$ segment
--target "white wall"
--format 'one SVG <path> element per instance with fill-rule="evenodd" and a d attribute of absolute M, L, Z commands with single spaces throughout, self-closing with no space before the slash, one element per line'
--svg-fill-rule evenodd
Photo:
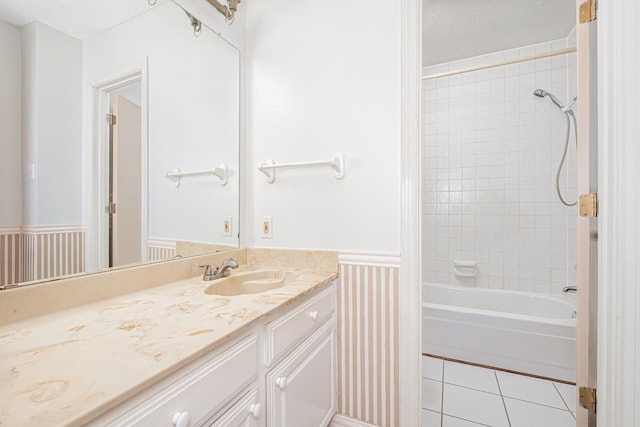
<path fill-rule="evenodd" d="M 566 118 L 548 98 L 543 99 L 533 96 L 534 89 L 541 88 L 554 94 L 565 106 L 576 94 L 575 53 L 565 55 L 438 78 L 424 80 L 424 139 L 423 275 L 425 281 L 492 288 L 557 293 L 568 284 L 575 284 L 576 207 L 564 207 L 558 199 L 555 188 L 555 175 L 565 144 Z M 566 48 L 569 40 L 564 39 L 424 68 L 424 76 Z M 561 178 L 561 191 L 567 201 L 575 202 L 575 138 L 572 130 L 567 157 Z M 454 276 L 453 260 L 474 261 L 478 263 L 477 278 Z"/>
<path fill-rule="evenodd" d="M 82 154 L 81 138 L 82 108 L 82 43 L 37 21 L 23 27 L 23 122 L 22 126 L 23 138 L 22 164 L 23 170 L 23 197 L 22 224 L 26 226 L 41 225 L 76 225 L 82 222 Z M 33 168 L 33 176 L 28 172 Z"/>
<path fill-rule="evenodd" d="M 247 223 L 243 231 L 248 245 L 280 247 L 400 252 L 400 9 L 384 1 L 301 1 L 264 0 L 240 4 L 247 17 L 247 89 L 248 93 L 247 144 Z M 277 171 L 276 183 L 270 185 L 256 166 L 265 161 L 287 162 L 327 160 L 340 151 L 346 158 L 346 177 L 338 182 L 329 168 Z M 273 240 L 264 240 L 260 237 L 263 216 L 273 216 Z"/>
<path fill-rule="evenodd" d="M 239 148 L 239 52 L 205 27 L 199 37 L 194 37 L 192 28 L 186 14 L 171 2 L 156 7 L 132 20 L 87 39 L 84 45 L 86 87 L 112 78 L 148 59 L 149 145 L 149 238 L 155 239 L 185 240 L 237 244 L 237 236 L 222 237 L 223 216 L 233 216 L 235 227 L 239 224 Z M 183 178 L 180 188 L 164 177 L 165 172 L 179 168 L 183 171 L 210 170 L 223 162 L 230 167 L 229 185 L 221 186 L 214 176 Z M 127 48 L 112 50 L 113 45 Z"/>
<path fill-rule="evenodd" d="M 21 152 L 21 118 L 22 114 L 21 69 L 21 29 L 0 20 L 0 60 L 2 70 L 0 74 L 0 227 L 13 227 L 20 226 L 22 217 Z"/>

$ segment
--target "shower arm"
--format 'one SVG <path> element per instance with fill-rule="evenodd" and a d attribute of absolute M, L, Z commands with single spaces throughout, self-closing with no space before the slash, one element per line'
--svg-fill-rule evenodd
<path fill-rule="evenodd" d="M 234 19 L 234 15 L 237 10 L 237 6 L 242 0 L 227 0 L 228 5 L 224 5 L 220 3 L 216 0 L 207 0 L 210 4 L 216 8 L 222 15 L 224 15 L 226 20 L 232 23 Z"/>

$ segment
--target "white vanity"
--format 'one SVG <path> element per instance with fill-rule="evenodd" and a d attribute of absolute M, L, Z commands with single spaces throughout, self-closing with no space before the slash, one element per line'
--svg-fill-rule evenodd
<path fill-rule="evenodd" d="M 335 255 L 310 256 L 309 252 L 253 250 L 247 248 L 246 260 L 232 275 L 256 271 L 279 264 L 278 268 L 286 270 L 290 281 L 278 288 L 254 294 L 233 296 L 206 295 L 207 284 L 198 277 L 182 280 L 0 327 L 0 363 L 10 373 L 1 379 L 0 424 L 79 425 L 106 426 L 296 426 L 327 426 L 336 412 L 336 272 Z M 312 265 L 302 267 L 310 259 Z"/>
<path fill-rule="evenodd" d="M 245 333 L 218 348 L 90 423 L 96 426 L 174 426 L 178 427 L 207 426 L 326 426 L 335 412 L 336 390 L 336 348 L 335 283 L 292 307 L 259 320 Z"/>

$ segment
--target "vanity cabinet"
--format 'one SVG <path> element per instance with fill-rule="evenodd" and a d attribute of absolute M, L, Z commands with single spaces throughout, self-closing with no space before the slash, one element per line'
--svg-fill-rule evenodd
<path fill-rule="evenodd" d="M 242 335 L 178 371 L 88 424 L 92 426 L 189 427 L 275 427 L 289 426 L 327 427 L 336 410 L 337 357 L 336 348 L 335 282 L 321 291 L 288 308 L 284 308 L 257 321 Z"/>
<path fill-rule="evenodd" d="M 225 407 L 252 384 L 256 384 L 258 372 L 256 361 L 257 343 L 257 335 L 252 333 L 245 337 L 234 341 L 204 360 L 191 364 L 90 423 L 89 425 L 96 426 L 149 427 L 191 427 L 205 425 L 207 420 L 217 419 Z"/>
<path fill-rule="evenodd" d="M 335 412 L 336 394 L 336 340 L 335 321 L 333 317 L 266 375 L 267 399 L 267 427 L 294 426 L 303 426 L 316 427 L 328 425 Z"/>
<path fill-rule="evenodd" d="M 267 427 L 291 426 L 327 426 L 336 410 L 336 332 L 335 309 L 336 302 L 335 285 L 331 286 L 274 320 L 265 325 L 265 365 L 269 368 L 266 379 Z"/>

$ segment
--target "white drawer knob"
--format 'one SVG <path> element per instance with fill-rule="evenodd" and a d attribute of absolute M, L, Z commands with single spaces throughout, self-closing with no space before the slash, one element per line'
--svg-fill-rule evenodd
<path fill-rule="evenodd" d="M 278 377 L 276 380 L 276 385 L 282 390 L 284 390 L 287 384 L 287 380 L 286 376 L 282 376 L 284 377 Z"/>
<path fill-rule="evenodd" d="M 309 313 L 309 317 L 314 321 L 316 321 L 318 316 L 318 311 L 312 311 L 310 312 Z"/>
<path fill-rule="evenodd" d="M 261 412 L 261 404 L 259 403 L 253 403 L 255 404 L 251 404 L 249 410 L 251 414 L 254 418 L 258 418 L 260 416 Z"/>
<path fill-rule="evenodd" d="M 190 416 L 189 412 L 181 412 L 175 414 L 172 419 L 173 425 L 176 427 L 189 427 L 190 423 Z"/>

